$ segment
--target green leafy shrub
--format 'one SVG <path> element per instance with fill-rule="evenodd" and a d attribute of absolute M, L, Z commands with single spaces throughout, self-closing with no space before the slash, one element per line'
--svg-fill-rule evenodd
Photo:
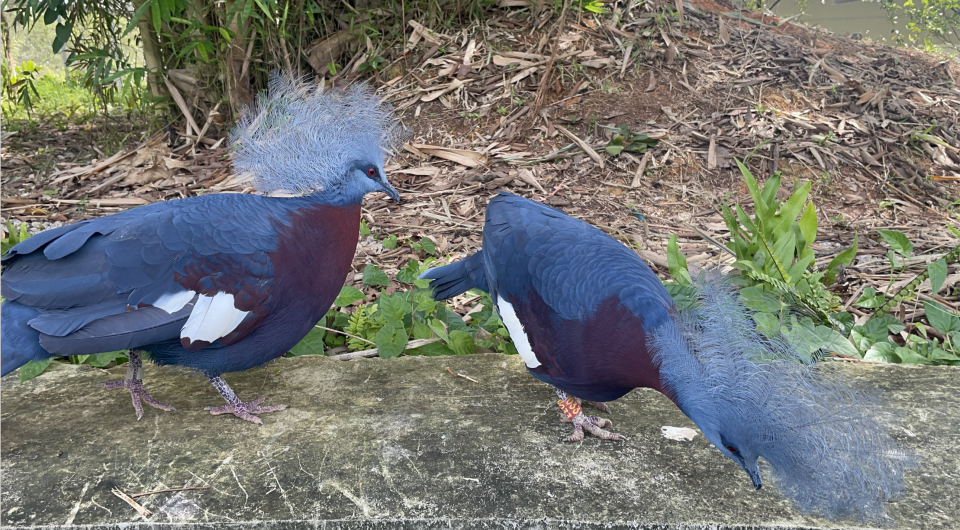
<path fill-rule="evenodd" d="M 494 311 L 488 294 L 474 291 L 468 294 L 479 299 L 467 319 L 463 318 L 447 305 L 432 300 L 428 286 L 430 281 L 417 279 L 436 260 L 430 257 L 424 262 L 410 259 L 405 267 L 397 272 L 396 281 L 410 288 L 389 293 L 383 288 L 374 302 L 354 304 L 367 298 L 361 290 L 345 285 L 334 304 L 314 330 L 291 350 L 291 355 L 324 354 L 326 348 L 346 346 L 351 352 L 376 348 L 380 358 L 389 358 L 405 355 L 460 355 L 476 353 L 478 348 L 505 353 L 516 353 L 507 331 Z M 368 287 L 389 287 L 390 278 L 374 264 L 364 268 L 362 283 Z M 422 238 L 420 242 L 407 242 L 414 250 L 434 253 L 435 249 L 430 239 Z M 435 340 L 408 349 L 411 340 Z M 349 314 L 344 309 L 352 305 L 356 305 Z"/>

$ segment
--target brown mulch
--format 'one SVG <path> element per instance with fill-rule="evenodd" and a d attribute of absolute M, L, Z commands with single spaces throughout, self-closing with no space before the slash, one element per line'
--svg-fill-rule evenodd
<path fill-rule="evenodd" d="M 412 23 L 409 29 L 414 48 L 392 50 L 397 59 L 372 80 L 413 133 L 409 142 L 386 169 L 405 199 L 399 206 L 378 197 L 365 200 L 363 216 L 374 234 L 361 240 L 355 260 L 355 283 L 366 263 L 375 263 L 392 275 L 412 257 L 425 258 L 407 245 L 387 250 L 380 241 L 390 233 L 402 241 L 432 238 L 441 255 L 457 258 L 479 247 L 485 202 L 500 188 L 541 201 L 588 221 L 633 246 L 661 273 L 666 273 L 665 245 L 673 233 L 691 264 L 730 262 L 703 234 L 722 241 L 728 235 L 718 211 L 720 203 L 736 201 L 749 208 L 750 200 L 734 159 L 744 160 L 760 181 L 778 170 L 784 175 L 783 199 L 798 184 L 810 180 L 819 215 L 818 263 L 823 265 L 860 235 L 860 254 L 839 294 L 848 298 L 868 284 L 880 288 L 892 283 L 881 262 L 887 247 L 876 240 L 876 229 L 897 229 L 913 240 L 918 267 L 959 243 L 943 227 L 957 224 L 960 193 L 960 69 L 955 62 L 930 54 L 860 41 L 735 8 L 725 0 L 694 0 L 679 23 L 667 13 L 674 2 L 646 2 L 628 11 L 618 3 L 606 17 L 570 11 L 561 22 L 550 9 L 536 15 L 523 8 L 495 8 L 483 23 L 442 34 Z M 195 145 L 197 134 L 182 127 L 140 140 L 117 154 L 84 161 L 56 159 L 57 149 L 78 151 L 69 131 L 28 139 L 4 136 L 2 217 L 26 222 L 69 222 L 146 203 L 212 192 L 252 192 L 234 179 L 224 146 L 212 113 L 195 120 L 208 134 Z M 645 153 L 610 155 L 604 150 L 621 122 L 660 141 Z M 942 300 L 956 306 L 957 297 L 944 288 Z M 38 145 L 48 151 L 41 161 L 36 153 Z"/>

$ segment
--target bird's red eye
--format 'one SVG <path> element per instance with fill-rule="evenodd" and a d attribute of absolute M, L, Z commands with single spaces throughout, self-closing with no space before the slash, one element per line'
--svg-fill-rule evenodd
<path fill-rule="evenodd" d="M 376 170 L 373 168 L 369 168 L 367 171 L 368 176 L 370 177 L 374 177 L 376 174 Z"/>
<path fill-rule="evenodd" d="M 731 446 L 726 446 L 726 449 L 732 453 L 737 453 L 738 451 L 737 449 Z"/>

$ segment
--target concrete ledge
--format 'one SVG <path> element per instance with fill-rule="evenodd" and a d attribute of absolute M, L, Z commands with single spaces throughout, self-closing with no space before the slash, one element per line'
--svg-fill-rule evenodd
<path fill-rule="evenodd" d="M 312 356 L 279 360 L 264 367 L 225 377 L 244 400 L 266 395 L 268 404 L 287 403 L 289 410 L 265 415 L 262 428 L 231 417 L 211 417 L 202 407 L 222 401 L 202 376 L 181 370 L 146 366 L 145 384 L 155 397 L 179 408 L 169 414 L 149 408 L 137 423 L 127 393 L 101 391 L 95 383 L 122 378 L 126 369 L 103 370 L 62 364 L 22 385 L 13 376 L 3 380 L 0 395 L 0 480 L 3 528 L 150 528 L 469 529 L 850 528 L 850 522 L 835 523 L 800 514 L 773 487 L 754 492 L 745 474 L 698 435 L 693 441 L 674 441 L 661 436 L 661 426 L 695 427 L 667 400 L 654 391 L 635 391 L 612 405 L 615 430 L 628 437 L 627 443 L 602 441 L 589 437 L 581 444 L 561 444 L 570 427 L 559 422 L 552 389 L 529 376 L 517 356 L 479 355 L 342 362 Z M 950 368 L 879 366 L 837 366 L 851 377 L 884 390 L 885 401 L 901 408 L 904 428 L 891 434 L 920 453 L 923 465 L 911 474 L 907 497 L 889 506 L 898 529 L 960 528 L 960 421 L 960 370 Z M 206 486 L 210 489 L 155 494 L 136 499 L 154 514 L 143 518 L 110 491 L 116 487 L 130 494 L 186 486 Z M 446 373 L 446 366 L 477 379 L 479 384 Z"/>

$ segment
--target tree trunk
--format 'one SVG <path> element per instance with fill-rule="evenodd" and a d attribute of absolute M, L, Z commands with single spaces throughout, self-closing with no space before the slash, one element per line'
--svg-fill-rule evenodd
<path fill-rule="evenodd" d="M 225 82 L 227 95 L 231 110 L 235 114 L 252 100 L 250 84 L 248 47 L 253 44 L 252 40 L 248 43 L 246 32 L 249 25 L 242 17 L 241 13 L 236 7 L 236 2 L 228 0 L 226 4 L 227 27 L 234 35 L 226 50 L 225 63 Z"/>
<path fill-rule="evenodd" d="M 160 76 L 163 75 L 163 61 L 161 47 L 159 39 L 152 24 L 152 19 L 149 13 L 145 13 L 139 20 L 137 25 L 141 35 L 145 65 L 149 72 L 147 78 L 148 86 L 152 96 L 160 98 L 167 97 Z M 144 4 L 147 0 L 133 0 L 134 9 L 137 9 Z"/>
<path fill-rule="evenodd" d="M 3 43 L 3 48 L 4 58 L 7 62 L 11 73 L 15 71 L 15 64 L 12 55 L 12 44 L 11 27 L 4 11 L 3 13 L 0 13 L 0 21 L 2 21 Z"/>

